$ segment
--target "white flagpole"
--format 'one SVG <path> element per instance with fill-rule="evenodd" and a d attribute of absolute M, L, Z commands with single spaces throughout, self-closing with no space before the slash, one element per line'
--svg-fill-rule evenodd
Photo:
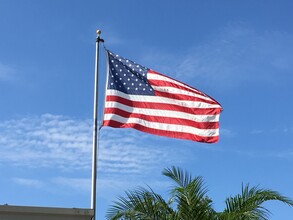
<path fill-rule="evenodd" d="M 95 68 L 95 72 L 94 93 L 94 102 L 93 123 L 93 138 L 92 159 L 92 176 L 91 197 L 91 207 L 94 211 L 94 215 L 92 219 L 93 220 L 95 220 L 96 214 L 96 189 L 97 171 L 97 167 L 98 143 L 98 139 L 97 141 L 98 135 L 98 79 L 99 73 L 98 75 L 99 67 L 99 44 L 100 42 L 104 42 L 104 40 L 100 38 L 101 31 L 97 29 L 96 34 L 97 32 L 96 43 L 96 51 Z"/>

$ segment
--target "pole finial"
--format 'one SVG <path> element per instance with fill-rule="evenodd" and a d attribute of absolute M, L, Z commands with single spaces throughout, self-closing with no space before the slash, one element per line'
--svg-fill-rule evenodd
<path fill-rule="evenodd" d="M 102 42 L 103 44 L 104 40 L 100 38 L 101 32 L 101 30 L 96 30 L 97 38 L 96 37 L 96 42 Z"/>

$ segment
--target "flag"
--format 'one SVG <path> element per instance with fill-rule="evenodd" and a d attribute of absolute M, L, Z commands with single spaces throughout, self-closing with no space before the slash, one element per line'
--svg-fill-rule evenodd
<path fill-rule="evenodd" d="M 222 107 L 217 101 L 202 92 L 183 83 L 152 70 L 144 67 L 128 59 L 126 59 L 107 50 L 108 75 L 106 88 L 104 112 L 102 126 L 108 126 L 116 128 L 133 128 L 140 131 L 162 136 L 184 139 L 200 142 L 213 143 L 218 141 L 219 133 L 219 118 Z"/>

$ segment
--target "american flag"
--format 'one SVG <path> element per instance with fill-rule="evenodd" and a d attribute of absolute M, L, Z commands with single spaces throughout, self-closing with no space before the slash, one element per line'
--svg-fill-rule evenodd
<path fill-rule="evenodd" d="M 200 91 L 185 84 L 140 65 L 128 59 L 126 59 L 107 50 L 108 62 L 108 74 L 103 121 L 103 126 L 108 126 L 116 128 L 133 128 L 148 133 L 175 138 L 186 139 L 199 142 L 213 143 L 218 141 L 219 133 L 219 118 L 222 108 L 220 104 L 212 98 Z"/>

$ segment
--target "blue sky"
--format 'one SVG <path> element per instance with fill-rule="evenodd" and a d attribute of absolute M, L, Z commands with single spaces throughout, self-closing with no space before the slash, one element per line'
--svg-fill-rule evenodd
<path fill-rule="evenodd" d="M 114 52 L 188 84 L 208 94 L 221 103 L 224 109 L 220 119 L 220 141 L 216 144 L 205 144 L 154 136 L 129 129 L 101 128 L 98 181 L 98 218 L 104 220 L 105 213 L 112 201 L 125 190 L 147 185 L 166 196 L 171 183 L 160 174 L 164 168 L 174 165 L 204 177 L 216 210 L 223 210 L 225 197 L 241 192 L 241 183 L 274 189 L 293 199 L 293 146 L 292 88 L 293 82 L 293 53 L 292 2 L 288 0 L 206 1 L 150 1 L 36 0 L 1 0 L 0 5 L 0 73 L 0 204 L 90 208 L 92 122 L 95 48 L 96 29 L 101 29 L 106 47 Z M 276 202 L 268 202 L 265 206 L 272 211 L 271 219 L 292 219 L 293 209 Z M 101 49 L 100 70 L 100 101 L 103 97 L 105 75 L 105 53 Z M 101 113 L 102 101 L 99 108 Z"/>

